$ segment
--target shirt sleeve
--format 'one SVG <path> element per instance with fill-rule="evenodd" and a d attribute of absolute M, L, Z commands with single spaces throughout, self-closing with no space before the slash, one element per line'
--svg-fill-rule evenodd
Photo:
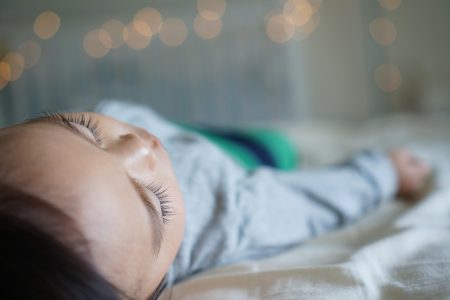
<path fill-rule="evenodd" d="M 186 232 L 181 248 L 169 274 L 170 282 L 182 280 L 198 272 L 217 266 L 249 259 L 257 259 L 275 255 L 316 236 L 358 219 L 381 203 L 393 198 L 397 185 L 397 175 L 389 159 L 383 150 L 373 149 L 357 153 L 349 160 L 343 163 L 320 169 L 302 169 L 291 171 L 283 171 L 263 166 L 251 172 L 245 172 L 240 168 L 214 151 L 208 151 L 212 154 L 197 160 L 192 172 L 179 172 L 181 180 L 184 174 L 188 173 L 189 184 L 183 184 L 186 192 Z M 200 157 L 207 145 L 198 148 Z M 184 157 L 191 155 L 185 151 Z"/>
<path fill-rule="evenodd" d="M 390 160 L 382 149 L 372 149 L 360 152 L 344 163 L 320 169 L 300 170 L 285 172 L 267 168 L 262 168 L 251 174 L 243 181 L 238 196 L 242 201 L 249 216 L 242 230 L 246 240 L 241 242 L 246 251 L 251 256 L 277 249 L 282 245 L 284 247 L 302 242 L 315 236 L 356 220 L 376 207 L 381 203 L 393 199 L 397 186 L 397 175 Z"/>

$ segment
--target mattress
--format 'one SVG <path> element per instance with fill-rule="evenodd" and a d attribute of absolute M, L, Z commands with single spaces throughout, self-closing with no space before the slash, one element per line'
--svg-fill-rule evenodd
<path fill-rule="evenodd" d="M 450 299 L 450 116 L 444 115 L 438 116 L 396 115 L 377 118 L 360 124 L 326 122 L 314 123 L 280 123 L 272 125 L 288 134 L 298 147 L 304 165 L 320 167 L 343 159 L 355 150 L 375 146 L 389 147 L 396 145 L 407 146 L 418 155 L 431 163 L 435 173 L 435 185 L 419 202 L 411 206 L 398 201 L 389 202 L 354 224 L 317 238 L 277 256 L 256 261 L 247 261 L 210 270 L 197 275 L 166 290 L 160 299 L 344 299 Z"/>

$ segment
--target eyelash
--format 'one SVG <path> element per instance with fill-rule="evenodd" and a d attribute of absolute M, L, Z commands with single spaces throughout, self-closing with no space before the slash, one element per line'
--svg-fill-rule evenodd
<path fill-rule="evenodd" d="M 101 131 L 101 129 L 98 124 L 98 121 L 94 121 L 92 117 L 88 115 L 83 114 L 79 115 L 75 115 L 68 113 L 53 113 L 49 114 L 44 114 L 44 117 L 57 121 L 63 122 L 67 126 L 73 130 L 79 131 L 70 123 L 75 123 L 85 127 L 91 132 L 95 139 L 97 144 L 101 145 L 103 141 L 103 137 Z"/>
<path fill-rule="evenodd" d="M 101 131 L 98 121 L 93 121 L 93 117 L 82 114 L 79 116 L 73 115 L 69 113 L 60 113 L 43 113 L 35 119 L 42 118 L 47 118 L 51 120 L 56 121 L 63 122 L 64 125 L 74 130 L 79 131 L 70 123 L 75 123 L 85 127 L 92 133 L 98 145 L 101 145 L 103 141 L 103 137 Z M 157 183 L 154 181 L 149 184 L 138 182 L 140 186 L 141 186 L 153 193 L 158 199 L 160 204 L 161 212 L 164 224 L 170 223 L 170 218 L 173 214 L 173 210 L 168 199 L 167 189 L 161 184 Z"/>
<path fill-rule="evenodd" d="M 158 199 L 160 203 L 161 212 L 164 224 L 168 224 L 170 221 L 170 217 L 174 214 L 170 202 L 167 192 L 167 188 L 165 187 L 161 184 L 154 181 L 152 183 L 148 184 L 144 183 L 140 183 L 142 186 L 150 191 L 154 194 L 155 194 Z"/>

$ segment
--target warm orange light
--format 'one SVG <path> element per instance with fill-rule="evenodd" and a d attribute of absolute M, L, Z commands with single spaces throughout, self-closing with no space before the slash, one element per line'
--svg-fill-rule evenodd
<path fill-rule="evenodd" d="M 1 90 L 7 86 L 8 82 L 9 81 L 6 81 L 1 78 L 0 79 L 0 90 Z"/>
<path fill-rule="evenodd" d="M 48 39 L 55 35 L 59 29 L 60 25 L 60 18 L 55 12 L 51 11 L 45 11 L 40 14 L 36 19 L 34 23 L 34 31 L 36 35 L 40 38 L 44 40 Z"/>
<path fill-rule="evenodd" d="M 158 33 L 161 28 L 162 24 L 162 19 L 161 15 L 159 11 L 153 8 L 149 7 L 145 7 L 138 11 L 134 16 L 133 23 L 136 29 L 141 35 L 146 36 L 150 36 L 156 33 Z"/>
<path fill-rule="evenodd" d="M 19 79 L 23 72 L 25 65 L 25 61 L 23 57 L 23 56 L 18 53 L 8 53 L 3 59 L 3 61 L 9 65 L 10 69 L 10 76 L 9 81 L 15 81 L 15 80 Z"/>
<path fill-rule="evenodd" d="M 11 78 L 11 69 L 9 64 L 3 61 L 0 61 L 0 78 L 6 81 L 9 81 Z"/>
<path fill-rule="evenodd" d="M 11 69 L 9 64 L 3 61 L 0 61 L 0 90 L 7 86 L 8 83 L 11 77 Z"/>
<path fill-rule="evenodd" d="M 145 48 L 149 45 L 152 38 L 150 34 L 150 36 L 145 36 L 141 34 L 136 29 L 133 22 L 130 22 L 125 28 L 123 32 L 123 38 L 126 44 L 132 49 L 137 50 L 141 50 Z"/>
<path fill-rule="evenodd" d="M 389 63 L 385 63 L 377 67 L 374 73 L 375 82 L 380 89 L 385 92 L 393 92 L 397 90 L 400 86 L 402 81 L 402 77 L 400 71 L 397 66 Z"/>
<path fill-rule="evenodd" d="M 99 38 L 101 43 L 107 48 L 117 48 L 123 45 L 124 41 L 123 40 L 123 31 L 125 27 L 125 25 L 120 21 L 112 19 L 104 23 L 101 28 L 104 31 L 99 32 Z"/>
<path fill-rule="evenodd" d="M 175 18 L 169 18 L 164 21 L 159 34 L 161 41 L 166 45 L 170 47 L 176 47 L 182 44 L 185 40 L 187 36 L 187 30 L 186 26 L 182 20 Z"/>
<path fill-rule="evenodd" d="M 378 0 L 378 1 L 382 7 L 388 10 L 395 10 L 400 6 L 401 2 L 401 0 Z"/>
<path fill-rule="evenodd" d="M 194 21 L 194 29 L 198 36 L 204 39 L 211 39 L 217 37 L 220 33 L 222 29 L 222 22 L 220 19 L 216 20 L 208 20 L 204 19 L 201 15 L 197 15 Z"/>
<path fill-rule="evenodd" d="M 295 26 L 287 19 L 283 13 L 277 13 L 270 16 L 266 24 L 266 33 L 269 38 L 273 41 L 277 43 L 284 43 L 290 40 L 294 36 L 295 32 Z"/>
<path fill-rule="evenodd" d="M 83 41 L 83 47 L 86 53 L 91 57 L 96 58 L 100 58 L 104 56 L 109 52 L 110 48 L 106 46 L 102 43 L 101 39 L 104 40 L 110 39 L 111 38 L 107 38 L 109 34 L 104 30 L 102 29 L 94 29 L 86 34 Z"/>
<path fill-rule="evenodd" d="M 221 18 L 224 14 L 226 9 L 226 1 L 224 0 L 198 0 L 197 5 L 197 9 L 199 14 L 205 19 L 211 21 L 217 20 Z"/>
<path fill-rule="evenodd" d="M 23 43 L 19 46 L 18 52 L 21 56 L 22 55 L 25 61 L 25 68 L 29 68 L 37 64 L 40 58 L 41 52 L 41 48 L 39 44 L 33 41 L 27 41 Z"/>
<path fill-rule="evenodd" d="M 143 36 L 150 37 L 154 34 L 153 33 L 150 26 L 145 22 L 138 20 L 133 20 L 133 24 L 134 28 L 139 34 Z"/>
<path fill-rule="evenodd" d="M 286 18 L 296 26 L 300 26 L 305 24 L 309 21 L 313 14 L 313 8 L 308 0 L 288 0 L 284 5 L 283 12 Z"/>
<path fill-rule="evenodd" d="M 314 13 L 318 12 L 322 4 L 322 0 L 309 0 L 309 4 L 310 3 L 313 10 L 313 14 Z"/>
<path fill-rule="evenodd" d="M 378 43 L 383 46 L 387 46 L 391 44 L 395 41 L 397 34 L 396 28 L 392 21 L 385 17 L 381 17 L 374 20 L 370 23 L 369 28 L 370 33 L 374 40 Z"/>
<path fill-rule="evenodd" d="M 4 79 L 11 77 L 11 69 L 10 69 L 8 64 L 2 61 L 0 61 L 0 90 L 1 90 L 8 85 L 9 79 Z"/>
<path fill-rule="evenodd" d="M 303 25 L 296 28 L 295 37 L 301 40 L 306 38 L 311 35 L 318 26 L 320 22 L 320 15 L 317 11 L 307 23 Z"/>

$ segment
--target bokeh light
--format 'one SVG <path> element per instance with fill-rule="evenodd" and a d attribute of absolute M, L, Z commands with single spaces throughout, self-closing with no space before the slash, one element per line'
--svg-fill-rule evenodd
<path fill-rule="evenodd" d="M 158 33 L 161 28 L 162 24 L 162 19 L 161 15 L 159 11 L 153 8 L 149 7 L 145 7 L 138 11 L 134 16 L 133 23 L 136 29 L 141 35 L 146 36 L 150 36 L 154 34 Z"/>
<path fill-rule="evenodd" d="M 3 61 L 9 65 L 10 69 L 10 77 L 9 81 L 14 81 L 18 79 L 19 79 L 23 72 L 25 65 L 25 61 L 23 57 L 23 56 L 18 53 L 8 53 L 3 59 Z"/>
<path fill-rule="evenodd" d="M 145 22 L 138 20 L 133 20 L 132 25 L 133 23 L 134 28 L 137 32 L 139 34 L 146 37 L 150 37 L 154 34 L 153 33 L 150 26 Z"/>
<path fill-rule="evenodd" d="M 27 41 L 23 43 L 19 46 L 18 52 L 21 56 L 22 55 L 25 61 L 25 68 L 29 68 L 32 67 L 37 64 L 40 58 L 41 54 L 41 48 L 39 44 L 33 41 Z"/>
<path fill-rule="evenodd" d="M 11 78 L 11 69 L 9 64 L 3 61 L 0 61 L 0 78 L 6 81 L 9 81 Z"/>
<path fill-rule="evenodd" d="M 102 31 L 99 33 L 99 37 L 100 41 L 105 47 L 110 48 L 117 48 L 123 45 L 124 42 L 123 37 L 123 31 L 125 27 L 125 26 L 122 22 L 117 20 L 111 19 L 103 24 L 101 27 Z"/>
<path fill-rule="evenodd" d="M 0 61 L 0 90 L 7 86 L 8 83 L 11 77 L 11 69 L 9 64 L 3 61 Z"/>
<path fill-rule="evenodd" d="M 401 0 L 378 0 L 378 1 L 383 8 L 389 10 L 395 10 L 400 6 L 401 2 Z"/>
<path fill-rule="evenodd" d="M 289 0 L 285 2 L 283 8 L 283 12 L 286 18 L 296 26 L 300 26 L 306 24 L 311 18 L 313 14 L 313 8 L 308 0 Z"/>
<path fill-rule="evenodd" d="M 101 29 L 94 29 L 86 34 L 83 41 L 83 47 L 86 53 L 91 57 L 96 58 L 100 58 L 104 56 L 109 52 L 110 48 L 104 45 L 104 43 L 100 40 L 104 41 L 111 38 L 106 37 L 109 35 L 105 30 Z"/>
<path fill-rule="evenodd" d="M 149 46 L 152 36 L 151 35 L 147 36 L 142 35 L 136 28 L 134 24 L 134 22 L 130 22 L 124 29 L 123 34 L 123 38 L 128 47 L 135 50 L 141 50 Z"/>
<path fill-rule="evenodd" d="M 48 39 L 55 35 L 59 29 L 60 25 L 60 18 L 55 12 L 51 11 L 45 11 L 40 14 L 36 19 L 34 23 L 34 31 L 36 35 L 40 38 L 44 40 Z"/>
<path fill-rule="evenodd" d="M 309 0 L 309 4 L 310 3 L 313 10 L 313 14 L 314 13 L 318 12 L 322 4 L 322 0 Z"/>
<path fill-rule="evenodd" d="M 288 19 L 287 19 L 283 13 L 276 13 L 271 15 L 268 20 L 266 24 L 266 33 L 269 38 L 273 41 L 277 43 L 284 43 L 290 40 L 294 36 L 295 32 L 295 27 L 293 23 Z"/>
<path fill-rule="evenodd" d="M 200 14 L 195 17 L 193 26 L 195 31 L 198 36 L 204 39 L 211 39 L 217 37 L 220 33 L 222 29 L 223 25 L 221 19 L 215 20 L 210 20 L 204 19 Z"/>
<path fill-rule="evenodd" d="M 318 26 L 320 22 L 320 17 L 319 10 L 323 0 L 284 0 L 282 3 L 282 12 L 273 12 L 268 18 L 266 22 L 266 34 L 271 40 L 277 43 L 284 43 L 292 39 L 299 40 L 304 39 L 311 35 Z"/>
<path fill-rule="evenodd" d="M 318 26 L 320 23 L 320 15 L 317 11 L 310 19 L 307 23 L 301 26 L 298 26 L 296 29 L 294 38 L 299 39 L 301 40 L 306 38 L 311 35 Z"/>
<path fill-rule="evenodd" d="M 169 18 L 164 20 L 160 32 L 160 38 L 162 42 L 166 45 L 170 47 L 176 47 L 180 45 L 185 41 L 187 34 L 187 30 L 186 26 L 182 20 L 175 18 Z"/>
<path fill-rule="evenodd" d="M 402 77 L 400 71 L 397 66 L 390 63 L 386 63 L 381 65 L 377 67 L 374 73 L 375 81 L 377 85 L 382 91 L 387 92 L 393 92 L 397 90 L 400 86 L 402 81 Z"/>
<path fill-rule="evenodd" d="M 197 5 L 197 9 L 199 14 L 205 19 L 211 21 L 218 20 L 224 15 L 226 8 L 226 1 L 224 0 L 198 0 Z"/>
<path fill-rule="evenodd" d="M 374 40 L 381 45 L 386 46 L 392 44 L 395 40 L 397 35 L 397 31 L 395 26 L 392 21 L 385 17 L 377 18 L 370 23 L 369 28 L 370 33 Z"/>

